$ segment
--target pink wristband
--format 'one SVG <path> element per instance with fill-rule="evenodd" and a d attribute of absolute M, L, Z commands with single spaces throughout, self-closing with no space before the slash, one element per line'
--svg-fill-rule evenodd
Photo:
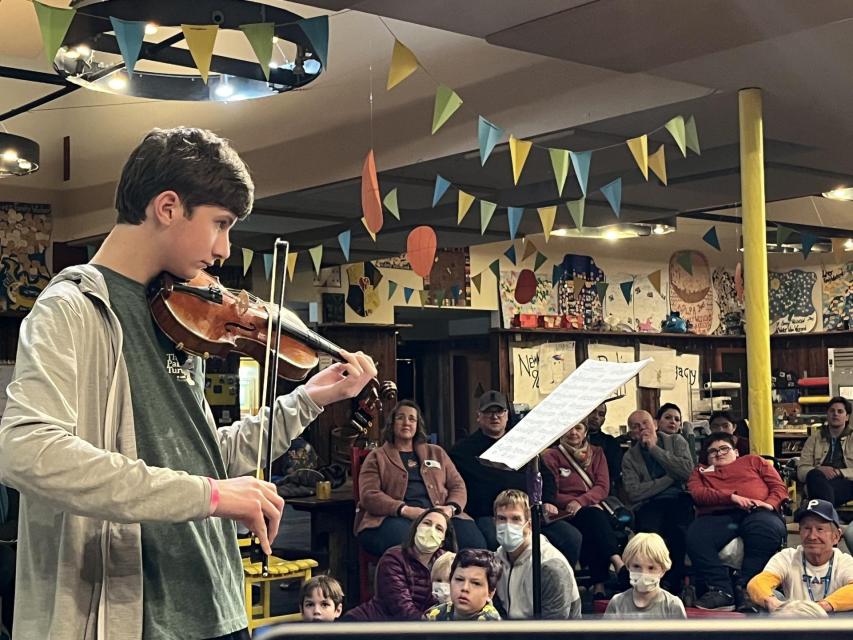
<path fill-rule="evenodd" d="M 217 483 L 213 478 L 209 477 L 206 479 L 210 482 L 211 492 L 209 510 L 209 515 L 213 515 L 215 512 L 218 506 L 220 498 L 220 495 Z"/>

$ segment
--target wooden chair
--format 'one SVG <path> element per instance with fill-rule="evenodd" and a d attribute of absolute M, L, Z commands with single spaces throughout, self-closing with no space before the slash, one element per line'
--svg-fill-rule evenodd
<path fill-rule="evenodd" d="M 370 587 L 370 566 L 378 564 L 379 558 L 365 551 L 359 543 L 358 550 L 359 574 L 359 602 L 363 603 L 370 599 L 372 595 L 372 591 Z M 354 499 L 357 513 L 359 508 L 359 475 L 361 467 L 365 459 L 371 450 L 357 447 L 353 447 L 351 451 L 351 473 Z"/>

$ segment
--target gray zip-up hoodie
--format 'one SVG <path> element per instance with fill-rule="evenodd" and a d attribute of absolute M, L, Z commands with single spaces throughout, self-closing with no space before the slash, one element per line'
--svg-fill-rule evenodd
<path fill-rule="evenodd" d="M 65 269 L 50 282 L 21 326 L 14 378 L 7 389 L 8 401 L 0 426 L 0 480 L 21 492 L 14 633 L 16 640 L 138 640 L 142 633 L 142 570 L 140 522 L 181 522 L 208 517 L 211 487 L 205 478 L 169 469 L 152 467 L 137 459 L 130 386 L 122 351 L 122 331 L 117 317 L 111 309 L 105 282 L 97 268 L 86 265 Z M 206 401 L 204 405 L 210 428 L 215 430 L 229 477 L 254 471 L 260 426 L 258 417 L 247 418 L 218 430 Z M 292 440 L 322 411 L 301 387 L 276 401 L 273 424 L 275 456 L 284 452 Z M 192 368 L 202 377 L 203 366 Z"/>

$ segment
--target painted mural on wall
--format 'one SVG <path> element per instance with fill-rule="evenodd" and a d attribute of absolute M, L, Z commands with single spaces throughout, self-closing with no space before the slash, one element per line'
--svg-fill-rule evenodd
<path fill-rule="evenodd" d="M 444 306 L 468 307 L 471 303 L 470 262 L 469 249 L 465 248 L 438 249 L 434 265 L 430 273 L 424 280 L 424 289 L 429 291 L 427 304 L 437 305 L 441 299 Z"/>
<path fill-rule="evenodd" d="M 49 244 L 52 225 L 49 205 L 14 203 L 0 203 L 0 312 L 25 312 L 30 310 L 39 294 L 49 282 L 50 276 L 46 263 L 46 250 Z"/>
<path fill-rule="evenodd" d="M 659 294 L 647 276 L 640 276 L 635 278 L 633 283 L 632 300 L 634 325 L 639 332 L 661 332 L 661 322 L 669 312 L 669 304 L 665 282 L 661 282 Z"/>
<path fill-rule="evenodd" d="M 597 291 L 595 283 L 605 281 L 605 275 L 601 268 L 597 266 L 593 258 L 589 256 L 577 254 L 565 254 L 562 261 L 555 270 L 559 279 L 557 286 L 558 308 L 558 314 L 583 318 L 583 325 L 576 328 L 588 328 L 595 327 L 601 324 L 603 317 L 602 303 Z"/>
<path fill-rule="evenodd" d="M 824 266 L 822 272 L 823 327 L 825 331 L 842 330 L 850 327 L 853 314 L 853 262 L 841 265 L 833 266 Z"/>
<path fill-rule="evenodd" d="M 347 267 L 348 287 L 346 298 L 346 304 L 358 315 L 362 317 L 368 317 L 377 310 L 381 303 L 378 288 L 379 284 L 383 278 L 382 274 L 371 262 L 353 264 Z"/>
<path fill-rule="evenodd" d="M 739 298 L 735 281 L 735 273 L 721 268 L 714 268 L 712 278 L 715 299 L 719 310 L 720 321 L 714 333 L 716 335 L 743 335 L 744 308 L 743 301 Z"/>
<path fill-rule="evenodd" d="M 516 292 L 519 278 L 522 271 L 508 271 L 500 270 L 499 295 L 504 328 L 510 328 L 512 320 L 516 314 L 554 315 L 558 313 L 557 289 L 552 286 L 551 278 L 536 274 L 536 287 L 535 292 L 530 302 L 521 305 L 516 298 Z"/>
<path fill-rule="evenodd" d="M 608 325 L 630 331 L 636 331 L 633 308 L 633 288 L 634 276 L 626 273 L 611 273 L 607 275 L 608 286 L 604 301 L 603 315 Z M 628 283 L 631 287 L 631 300 L 627 299 L 622 290 L 622 283 Z"/>
<path fill-rule="evenodd" d="M 769 272 L 769 296 L 770 330 L 774 333 L 797 333 L 813 331 L 817 323 L 818 316 L 814 298 L 818 277 L 815 271 L 795 269 L 785 272 Z"/>
<path fill-rule="evenodd" d="M 670 298 L 671 309 L 680 313 L 681 317 L 689 321 L 693 333 L 704 335 L 709 334 L 713 327 L 714 316 L 713 301 L 713 290 L 711 284 L 711 273 L 707 259 L 702 253 L 695 251 L 683 251 L 672 254 L 669 264 Z"/>

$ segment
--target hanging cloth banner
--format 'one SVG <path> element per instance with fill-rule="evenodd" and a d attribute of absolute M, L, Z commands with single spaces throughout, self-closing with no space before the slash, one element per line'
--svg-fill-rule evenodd
<path fill-rule="evenodd" d="M 680 115 L 673 118 L 665 124 L 665 128 L 669 131 L 682 153 L 683 157 L 687 157 L 685 122 L 683 116 Z"/>
<path fill-rule="evenodd" d="M 348 263 L 350 256 L 351 230 L 346 230 L 338 235 L 338 240 L 345 259 Z"/>
<path fill-rule="evenodd" d="M 267 81 L 269 81 L 270 66 L 269 65 L 272 59 L 273 49 L 274 23 L 268 22 L 240 25 L 239 27 L 246 37 L 249 42 Z"/>
<path fill-rule="evenodd" d="M 519 140 L 510 134 L 509 143 L 512 168 L 513 172 L 514 184 L 517 185 L 525 163 L 527 159 L 532 146 L 531 142 L 524 140 Z"/>
<path fill-rule="evenodd" d="M 295 270 L 296 263 L 298 258 L 299 252 L 292 252 L 288 254 L 287 265 L 288 278 L 292 281 Z"/>
<path fill-rule="evenodd" d="M 648 180 L 648 139 L 646 134 L 626 141 L 627 146 L 646 180 Z"/>
<path fill-rule="evenodd" d="M 187 46 L 205 84 L 207 84 L 211 61 L 219 28 L 218 25 L 192 25 L 182 24 L 181 26 Z"/>
<path fill-rule="evenodd" d="M 664 185 L 667 185 L 667 177 L 665 155 L 665 146 L 662 144 L 656 152 L 648 157 L 648 165 L 651 170 L 659 179 Z"/>
<path fill-rule="evenodd" d="M 492 202 L 481 200 L 480 203 L 480 218 L 481 234 L 483 236 L 491 220 L 497 205 Z"/>
<path fill-rule="evenodd" d="M 461 190 L 458 190 L 457 224 L 461 223 L 471 206 L 475 198 L 474 196 L 466 193 Z"/>
<path fill-rule="evenodd" d="M 415 55 L 404 45 L 399 40 L 395 39 L 391 62 L 386 85 L 386 90 L 389 91 L 416 71 L 420 65 Z"/>
<path fill-rule="evenodd" d="M 314 266 L 315 274 L 319 275 L 323 252 L 323 245 L 321 244 L 316 246 L 309 249 L 309 253 L 312 259 Z"/>
<path fill-rule="evenodd" d="M 327 68 L 329 34 L 329 27 L 328 16 L 324 15 L 300 20 L 297 24 L 302 30 L 310 42 L 323 69 Z"/>
<path fill-rule="evenodd" d="M 509 230 L 511 241 L 515 239 L 524 210 L 522 207 L 508 207 L 507 211 L 508 217 Z"/>
<path fill-rule="evenodd" d="M 566 205 L 569 211 L 571 217 L 575 225 L 576 229 L 581 230 L 583 227 L 585 204 L 585 198 L 581 198 L 573 201 L 568 201 Z"/>
<path fill-rule="evenodd" d="M 431 134 L 435 134 L 458 109 L 463 102 L 456 92 L 445 85 L 440 85 L 436 92 Z"/>
<path fill-rule="evenodd" d="M 686 144 L 687 148 L 694 152 L 697 155 L 701 155 L 700 147 L 698 138 L 698 134 L 694 117 L 692 114 L 687 120 L 685 126 Z"/>
<path fill-rule="evenodd" d="M 435 207 L 449 187 L 451 183 L 445 179 L 441 176 L 437 174 L 434 190 L 433 200 L 432 203 L 432 207 Z"/>
<path fill-rule="evenodd" d="M 575 152 L 569 151 L 572 163 L 575 169 L 575 174 L 584 197 L 586 197 L 590 164 L 592 151 Z"/>
<path fill-rule="evenodd" d="M 599 189 L 610 205 L 617 218 L 620 218 L 621 204 L 622 182 L 621 176 Z"/>
<path fill-rule="evenodd" d="M 549 241 L 551 232 L 552 231 L 556 215 L 557 205 L 553 205 L 547 207 L 537 208 L 541 221 L 546 243 Z"/>
<path fill-rule="evenodd" d="M 368 230 L 375 234 L 381 230 L 384 222 L 374 155 L 372 148 L 366 156 L 363 166 L 361 188 L 361 194 L 362 210 Z"/>
<path fill-rule="evenodd" d="M 397 187 L 388 192 L 383 200 L 383 203 L 386 208 L 397 220 L 400 220 L 399 206 L 398 204 Z"/>
<path fill-rule="evenodd" d="M 658 294 L 661 295 L 661 280 L 662 270 L 657 270 L 647 276 L 650 283 Z"/>
<path fill-rule="evenodd" d="M 721 248 L 716 228 L 716 226 L 711 226 L 701 239 L 714 248 L 718 251 L 721 251 Z"/>
<path fill-rule="evenodd" d="M 144 39 L 146 22 L 141 21 L 127 21 L 112 17 L 110 19 L 113 29 L 128 75 L 132 74 L 140 52 Z"/>
<path fill-rule="evenodd" d="M 568 150 L 556 148 L 550 148 L 548 149 L 555 178 L 557 186 L 558 195 L 562 196 L 563 191 L 570 167 L 570 159 Z"/>
<path fill-rule="evenodd" d="M 485 119 L 483 116 L 479 116 L 478 125 L 478 139 L 481 162 L 481 166 L 484 166 L 486 161 L 492 152 L 497 143 L 504 134 L 504 130 Z"/>
<path fill-rule="evenodd" d="M 56 8 L 34 0 L 34 5 L 42 37 L 45 54 L 49 63 L 52 67 L 55 57 L 76 13 L 75 9 Z"/>
<path fill-rule="evenodd" d="M 243 274 L 244 277 L 250 268 L 254 253 L 253 250 L 246 248 L 242 248 Z"/>

